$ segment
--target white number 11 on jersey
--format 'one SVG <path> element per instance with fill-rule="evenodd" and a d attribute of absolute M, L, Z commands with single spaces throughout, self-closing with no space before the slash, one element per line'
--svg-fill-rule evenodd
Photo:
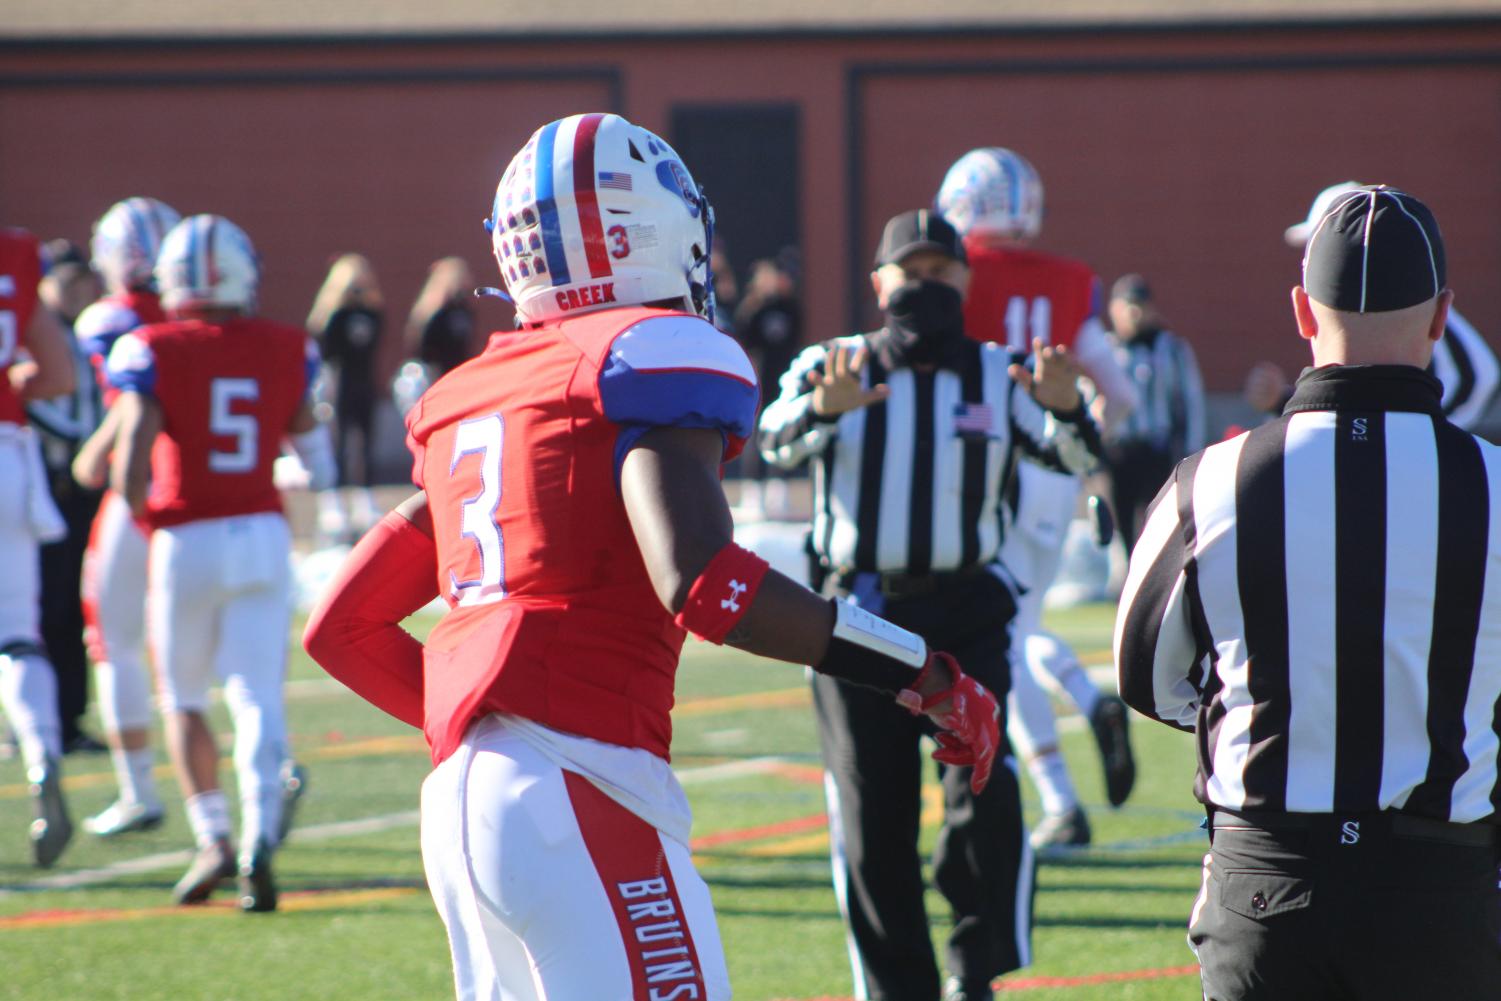
<path fill-rule="evenodd" d="M 450 469 L 451 478 L 465 457 L 479 455 L 481 491 L 462 503 L 461 535 L 476 542 L 482 571 L 478 580 L 461 581 L 450 571 L 451 596 L 461 605 L 483 604 L 505 598 L 504 541 L 495 517 L 503 492 L 501 470 L 505 425 L 502 415 L 493 414 L 460 423 L 456 431 Z"/>

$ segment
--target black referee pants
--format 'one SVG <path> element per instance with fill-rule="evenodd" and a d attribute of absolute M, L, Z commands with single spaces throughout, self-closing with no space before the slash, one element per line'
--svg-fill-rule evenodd
<path fill-rule="evenodd" d="M 1120 444 L 1107 449 L 1106 457 L 1110 478 L 1111 501 L 1120 535 L 1129 556 L 1145 524 L 1147 512 L 1152 502 L 1172 473 L 1179 458 L 1167 449 L 1139 441 Z"/>
<path fill-rule="evenodd" d="M 74 488 L 54 492 L 54 499 L 67 525 L 67 535 L 62 540 L 39 547 L 40 583 L 40 633 L 57 680 L 58 705 L 63 743 L 67 745 L 80 735 L 89 700 L 89 666 L 83 638 L 85 625 L 80 590 L 83 564 L 91 527 L 102 497 L 102 493 Z"/>
<path fill-rule="evenodd" d="M 856 951 L 868 996 L 877 1001 L 937 1001 L 940 985 L 924 903 L 924 885 L 918 839 L 922 805 L 920 791 L 924 758 L 918 741 L 932 726 L 897 706 L 888 695 L 820 675 L 812 682 L 823 760 L 830 782 L 830 810 L 836 887 Z M 1033 881 L 1032 859 L 1026 848 L 1018 781 L 1004 745 L 986 790 L 977 798 L 969 792 L 969 769 L 941 767 L 945 817 L 933 857 L 934 883 L 953 908 L 954 926 L 947 945 L 947 970 L 967 983 L 983 983 L 1029 962 Z M 921 597 L 884 600 L 856 588 L 859 604 L 922 636 L 933 648 L 954 653 L 964 669 L 995 693 L 1003 710 L 1010 677 L 1007 659 L 1015 601 L 1006 586 L 989 573 L 977 573 Z"/>
<path fill-rule="evenodd" d="M 1242 817 L 1217 813 L 1211 854 L 1206 857 L 1203 886 L 1190 918 L 1189 939 L 1199 960 L 1205 1001 L 1495 1001 L 1501 994 L 1501 893 L 1497 886 L 1497 848 L 1440 841 L 1441 832 L 1404 830 L 1392 814 L 1318 817 L 1306 830 L 1277 829 L 1274 824 L 1226 829 L 1221 824 L 1241 825 Z"/>

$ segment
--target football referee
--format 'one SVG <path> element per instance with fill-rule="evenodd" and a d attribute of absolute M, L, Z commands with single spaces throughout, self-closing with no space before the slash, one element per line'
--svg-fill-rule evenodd
<path fill-rule="evenodd" d="M 762 414 L 760 443 L 766 461 L 789 468 L 812 458 L 815 490 L 812 541 L 824 593 L 865 607 L 946 648 L 1003 703 L 1010 684 L 1008 628 L 1016 610 L 1016 586 L 1000 563 L 1004 486 L 1022 456 L 1077 473 L 1093 466 L 1100 442 L 1076 387 L 1076 370 L 1065 352 L 1039 347 L 1036 380 L 1000 347 L 965 337 L 962 303 L 969 276 L 959 235 L 940 215 L 919 209 L 887 222 L 872 279 L 886 322 L 880 330 L 814 345 L 800 354 L 780 382 L 780 396 Z M 919 738 L 929 729 L 898 706 L 866 689 L 816 677 L 813 684 L 829 806 L 835 887 L 847 925 L 857 997 L 886 1001 L 936 1001 L 940 987 L 926 913 L 918 835 L 921 815 Z M 981 796 L 970 794 L 966 768 L 944 768 L 944 822 L 934 856 L 934 882 L 953 907 L 956 922 L 948 940 L 946 1001 L 989 1000 L 993 977 L 1029 964 L 1033 864 L 1024 834 L 1017 776 L 1013 762 L 997 768 Z"/>
<path fill-rule="evenodd" d="M 1501 733 L 1501 451 L 1444 419 L 1438 381 L 1425 371 L 1450 309 L 1442 237 L 1430 211 L 1416 198 L 1387 186 L 1361 186 L 1334 200 L 1313 229 L 1293 303 L 1297 326 L 1313 355 L 1280 419 L 1184 459 L 1159 495 L 1132 560 L 1116 626 L 1115 649 L 1122 698 L 1158 721 L 1196 732 L 1199 764 L 1195 793 L 1210 813 L 1212 846 L 1188 927 L 1207 1001 L 1442 998 L 1446 1001 L 1494 1001 L 1501 993 L 1497 754 Z"/>

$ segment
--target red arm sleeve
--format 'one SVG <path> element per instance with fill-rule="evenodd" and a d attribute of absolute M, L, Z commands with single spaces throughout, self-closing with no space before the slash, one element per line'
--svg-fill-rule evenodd
<path fill-rule="evenodd" d="M 304 648 L 328 673 L 381 710 L 420 730 L 423 724 L 423 646 L 399 624 L 438 595 L 435 540 L 401 514 L 393 512 L 362 538 L 350 554 L 333 585 L 311 615 L 304 637 Z"/>

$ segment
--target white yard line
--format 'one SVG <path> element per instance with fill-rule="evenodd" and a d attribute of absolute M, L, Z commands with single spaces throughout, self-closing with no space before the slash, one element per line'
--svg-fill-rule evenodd
<path fill-rule="evenodd" d="M 127 859 L 96 868 L 45 876 L 24 884 L 0 889 L 0 900 L 16 895 L 46 891 L 78 889 L 110 882 L 120 877 L 187 866 L 193 858 L 193 850 L 179 850 Z M 307 842 L 325 841 L 417 826 L 421 817 L 418 811 L 412 810 L 357 819 L 294 828 L 292 839 L 294 846 Z M 680 770 L 677 777 L 683 785 L 712 783 L 767 772 L 786 760 L 774 755 L 743 760 Z"/>

